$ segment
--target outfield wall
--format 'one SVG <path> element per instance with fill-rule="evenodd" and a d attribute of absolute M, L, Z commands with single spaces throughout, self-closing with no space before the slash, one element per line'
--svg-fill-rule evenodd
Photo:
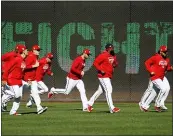
<path fill-rule="evenodd" d="M 137 1 L 135 2 L 118 2 L 114 1 L 102 2 L 74 2 L 66 1 L 62 2 L 54 1 L 47 2 L 42 1 L 38 2 L 33 1 L 29 2 L 17 2 L 1 1 L 1 50 L 2 54 L 13 49 L 16 43 L 24 43 L 30 49 L 33 44 L 39 44 L 43 49 L 41 53 L 41 56 L 50 51 L 55 55 L 52 68 L 55 77 L 45 77 L 45 82 L 49 88 L 53 86 L 60 88 L 64 88 L 66 80 L 67 71 L 69 70 L 72 60 L 85 48 L 89 48 L 92 53 L 92 57 L 87 62 L 85 70 L 85 75 L 83 79 L 86 89 L 88 98 L 94 93 L 98 86 L 98 83 L 95 70 L 92 65 L 94 59 L 104 48 L 105 44 L 109 42 L 114 44 L 117 57 L 119 62 L 119 66 L 115 70 L 112 82 L 113 88 L 113 97 L 115 101 L 139 101 L 148 84 L 148 78 L 149 76 L 144 67 L 144 61 L 156 52 L 161 44 L 165 44 L 173 51 L 173 2 L 154 2 L 150 1 L 142 2 Z M 63 101 L 80 100 L 79 93 L 75 90 L 68 96 L 59 95 L 49 101 L 56 101 L 65 100 Z M 173 76 L 173 72 L 166 74 L 171 86 L 171 90 L 167 101 L 172 101 Z M 29 90 L 25 90 L 23 101 L 27 96 Z M 173 52 L 169 54 L 173 65 Z M 47 102 L 46 94 L 41 98 Z M 104 95 L 98 100 L 105 100 Z"/>

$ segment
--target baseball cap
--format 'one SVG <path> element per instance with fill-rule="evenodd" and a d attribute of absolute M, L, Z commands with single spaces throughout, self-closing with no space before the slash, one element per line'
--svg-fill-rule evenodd
<path fill-rule="evenodd" d="M 21 46 L 26 46 L 22 44 L 18 44 L 15 46 L 15 50 L 19 50 L 17 49 Z"/>
<path fill-rule="evenodd" d="M 84 53 L 88 55 L 91 55 L 91 53 L 89 49 L 84 49 L 83 52 Z"/>
<path fill-rule="evenodd" d="M 109 44 L 106 44 L 105 48 L 107 49 L 111 48 L 115 48 L 114 47 L 112 44 L 108 43 Z"/>
<path fill-rule="evenodd" d="M 160 45 L 159 51 L 164 52 L 168 51 L 167 46 L 166 45 L 162 45 L 161 47 Z"/>
<path fill-rule="evenodd" d="M 37 50 L 38 51 L 42 50 L 39 45 L 33 45 L 32 48 L 32 50 Z"/>
<path fill-rule="evenodd" d="M 25 45 L 21 45 L 17 47 L 19 48 L 16 50 L 20 53 L 22 53 L 26 48 L 26 46 Z"/>
<path fill-rule="evenodd" d="M 46 57 L 50 59 L 53 59 L 53 55 L 50 51 L 50 53 L 47 53 Z"/>

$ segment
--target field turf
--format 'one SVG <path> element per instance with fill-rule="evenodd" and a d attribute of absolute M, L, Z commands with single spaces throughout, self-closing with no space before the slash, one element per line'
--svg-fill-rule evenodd
<path fill-rule="evenodd" d="M 44 113 L 40 115 L 36 115 L 36 107 L 30 108 L 26 108 L 24 102 L 22 102 L 20 107 L 18 111 L 20 113 L 24 113 L 20 116 L 10 116 L 8 112 L 1 113 L 1 134 L 4 135 L 23 135 L 21 136 L 28 135 L 42 135 L 40 136 L 47 135 L 172 135 L 172 103 L 168 103 L 165 105 L 169 108 L 168 111 L 159 113 L 155 112 L 152 105 L 149 112 L 144 112 L 146 113 L 140 111 L 137 103 L 115 103 L 117 107 L 121 108 L 121 112 L 112 114 L 108 112 L 108 107 L 106 102 L 99 102 L 95 103 L 94 107 L 94 111 L 90 113 L 82 111 L 81 106 L 81 102 L 71 102 L 66 103 L 60 102 L 43 102 L 41 105 L 48 106 L 48 110 Z M 8 111 L 11 107 L 12 102 L 8 104 Z"/>

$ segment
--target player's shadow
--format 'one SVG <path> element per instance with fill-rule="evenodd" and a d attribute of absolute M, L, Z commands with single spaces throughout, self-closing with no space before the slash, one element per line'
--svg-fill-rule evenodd
<path fill-rule="evenodd" d="M 168 112 L 168 110 L 163 110 L 160 112 L 159 112 L 155 110 L 151 110 L 147 112 L 158 112 L 159 113 L 164 112 Z"/>
<path fill-rule="evenodd" d="M 28 114 L 37 114 L 37 112 L 22 112 L 24 113 L 19 113 L 23 115 Z"/>
<path fill-rule="evenodd" d="M 94 110 L 89 113 L 92 113 L 96 114 L 103 113 L 109 113 L 110 115 L 110 112 L 108 111 L 98 111 L 100 110 L 94 111 Z M 71 109 L 69 110 L 81 111 L 84 112 L 88 112 L 86 111 L 82 111 L 84 110 L 77 108 L 79 109 Z"/>

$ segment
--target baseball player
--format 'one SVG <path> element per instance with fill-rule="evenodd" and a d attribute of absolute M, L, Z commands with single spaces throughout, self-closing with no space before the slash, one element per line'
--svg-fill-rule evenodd
<path fill-rule="evenodd" d="M 39 65 L 38 59 L 39 53 L 41 49 L 40 50 L 40 46 L 36 45 L 33 45 L 32 47 L 32 51 L 30 52 L 29 53 L 25 60 L 26 66 L 24 73 L 24 81 L 31 85 L 31 94 L 30 94 L 32 98 L 33 98 L 37 107 L 37 114 L 41 114 L 47 110 L 47 107 L 42 107 L 41 105 L 41 101 L 38 91 L 38 85 L 36 79 L 36 70 Z"/>
<path fill-rule="evenodd" d="M 48 92 L 48 88 L 43 81 L 43 78 L 46 73 L 51 76 L 53 76 L 53 72 L 51 70 L 51 62 L 53 58 L 53 54 L 51 53 L 47 53 L 46 56 L 39 60 L 39 65 L 36 71 L 36 79 L 38 86 L 39 90 L 38 92 L 39 94 L 43 94 L 47 92 Z M 32 97 L 29 98 L 32 98 L 28 100 L 30 101 L 26 104 L 27 107 L 31 107 L 33 102 Z"/>
<path fill-rule="evenodd" d="M 8 85 L 3 82 L 2 81 L 2 86 L 1 88 L 2 92 L 2 96 L 1 100 L 2 102 L 1 107 L 1 111 L 7 111 L 7 104 L 13 97 L 14 99 L 14 95 L 15 95 L 13 91 L 10 90 Z M 18 50 L 21 45 L 21 47 L 26 46 L 22 44 L 18 44 L 15 46 L 15 50 L 10 52 L 8 52 L 4 54 L 1 56 L 2 66 L 1 72 L 3 78 L 3 74 L 6 69 L 7 69 L 8 65 L 8 64 L 11 60 L 15 59 L 16 55 L 17 57 Z"/>
<path fill-rule="evenodd" d="M 173 66 L 170 65 L 170 59 L 166 56 L 168 55 L 168 51 L 167 46 L 163 45 L 161 45 L 159 50 L 158 53 L 146 60 L 145 65 L 150 74 L 150 79 L 148 88 L 145 92 L 139 103 L 140 109 L 145 112 L 147 112 L 149 107 L 150 107 L 150 104 L 157 94 L 156 92 L 160 91 L 159 92 L 155 102 L 155 109 L 157 112 L 161 112 L 161 108 L 162 109 L 166 110 L 167 108 L 165 105 L 165 101 L 168 95 L 170 90 L 170 86 L 168 81 L 164 74 L 168 71 L 169 71 L 173 70 Z"/>
<path fill-rule="evenodd" d="M 61 93 L 67 95 L 71 92 L 74 87 L 76 86 L 80 93 L 82 103 L 83 107 L 83 111 L 87 111 L 90 112 L 90 110 L 88 108 L 88 101 L 86 96 L 84 84 L 82 80 L 83 75 L 84 77 L 84 72 L 83 70 L 85 66 L 85 61 L 91 54 L 89 49 L 84 49 L 82 55 L 77 57 L 73 62 L 69 73 L 68 74 L 66 80 L 66 85 L 65 89 L 59 89 L 51 88 L 50 92 L 48 94 L 48 98 L 50 98 L 55 94 Z"/>
<path fill-rule="evenodd" d="M 22 80 L 24 68 L 26 67 L 24 60 L 25 57 L 27 56 L 28 52 L 26 48 L 26 46 L 20 46 L 18 49 L 18 53 L 16 57 L 11 61 L 8 64 L 8 65 L 3 74 L 2 80 L 4 81 L 2 82 L 7 82 L 7 84 L 8 84 L 11 91 L 14 92 L 14 100 L 13 104 L 12 109 L 11 109 L 9 114 L 12 115 L 20 115 L 22 114 L 18 114 L 17 111 L 19 107 L 20 104 L 20 100 L 22 96 Z"/>
<path fill-rule="evenodd" d="M 94 65 L 98 72 L 98 78 L 100 83 L 98 88 L 96 92 L 94 94 L 90 99 L 88 103 L 89 104 L 89 108 L 90 110 L 94 109 L 92 107 L 94 103 L 94 102 L 103 92 L 104 90 L 105 94 L 109 108 L 111 114 L 112 113 L 118 112 L 121 110 L 113 105 L 112 94 L 112 88 L 111 79 L 113 74 L 114 68 L 115 67 L 116 67 L 118 63 L 114 52 L 114 48 L 112 44 L 107 44 L 105 47 L 106 50 L 104 51 L 99 55 L 98 55 L 94 61 L 93 65 Z"/>

